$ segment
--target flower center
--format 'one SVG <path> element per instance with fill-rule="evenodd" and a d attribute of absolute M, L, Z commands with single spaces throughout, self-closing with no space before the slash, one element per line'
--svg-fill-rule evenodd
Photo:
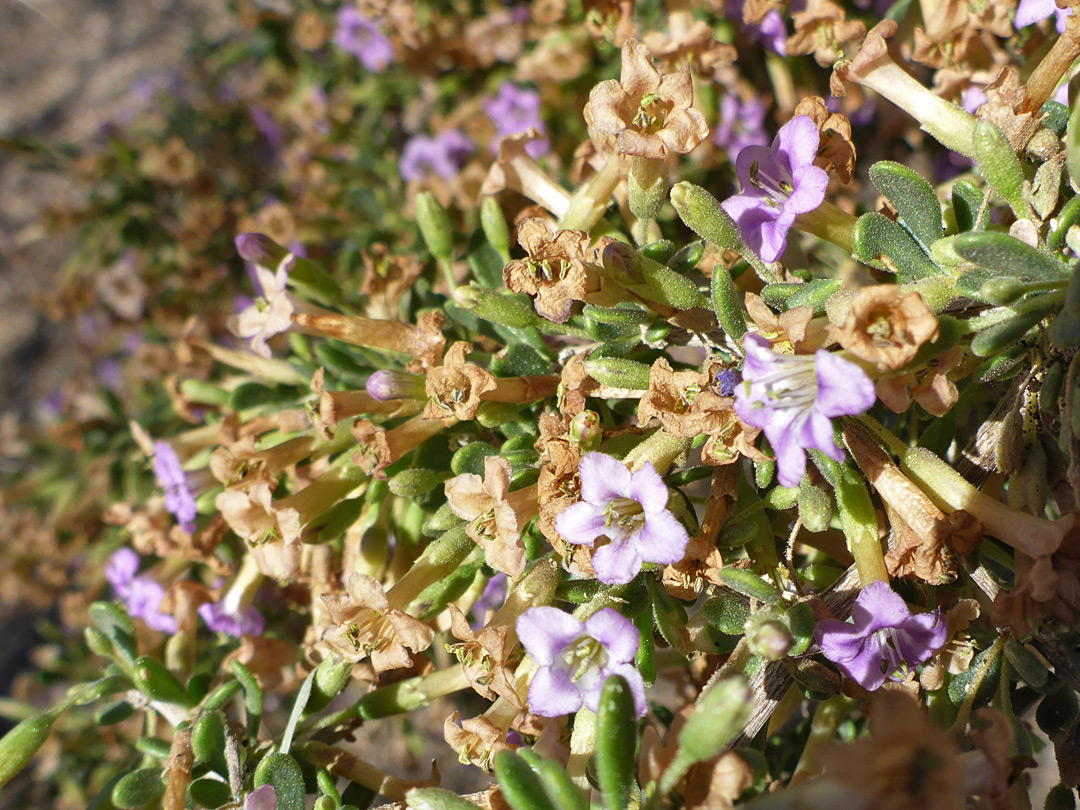
<path fill-rule="evenodd" d="M 624 528 L 631 532 L 638 530 L 645 524 L 644 510 L 640 503 L 633 499 L 621 497 L 617 497 L 612 500 L 604 511 L 606 527 L 616 526 Z"/>
<path fill-rule="evenodd" d="M 633 126 L 646 133 L 655 133 L 663 128 L 667 115 L 672 105 L 655 93 L 645 94 L 640 103 L 639 108 L 632 122 Z"/>
<path fill-rule="evenodd" d="M 762 376 L 747 380 L 746 384 L 753 389 L 756 407 L 775 409 L 806 409 L 812 407 L 817 398 L 818 390 L 816 359 L 813 355 L 807 356 L 782 355 L 774 353 L 770 358 L 771 372 Z M 767 398 L 768 402 L 760 401 Z"/>
<path fill-rule="evenodd" d="M 475 519 L 473 524 L 477 532 L 485 537 L 492 538 L 496 537 L 497 531 L 497 525 L 495 517 L 495 511 L 493 507 Z"/>
<path fill-rule="evenodd" d="M 555 280 L 564 278 L 569 267 L 569 263 L 561 259 L 557 260 L 557 266 L 553 267 L 552 261 L 548 259 L 544 259 L 539 261 L 528 260 L 527 265 L 528 269 L 537 280 L 551 282 Z"/>
<path fill-rule="evenodd" d="M 750 165 L 749 176 L 751 184 L 766 194 L 768 204 L 775 206 L 781 206 L 790 197 L 794 187 L 794 181 L 789 171 L 775 160 L 771 160 L 764 168 L 761 163 L 755 161 Z"/>
<path fill-rule="evenodd" d="M 563 660 L 566 664 L 572 681 L 577 682 L 591 670 L 598 670 L 606 666 L 608 658 L 607 652 L 602 643 L 590 636 L 583 635 L 565 649 L 562 655 Z"/>
<path fill-rule="evenodd" d="M 900 672 L 903 678 L 908 674 L 908 665 L 900 650 L 900 642 L 899 631 L 895 628 L 883 628 L 875 633 L 873 637 L 878 647 L 878 651 L 881 656 L 881 672 L 891 677 L 895 673 Z"/>

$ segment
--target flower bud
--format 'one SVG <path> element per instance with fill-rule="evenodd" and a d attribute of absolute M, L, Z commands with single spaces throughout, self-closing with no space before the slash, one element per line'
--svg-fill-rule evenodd
<path fill-rule="evenodd" d="M 510 262 L 510 238 L 509 229 L 501 208 L 495 198 L 490 196 L 485 198 L 482 204 L 480 215 L 482 229 L 489 244 L 497 251 L 504 262 Z"/>
<path fill-rule="evenodd" d="M 579 444 L 583 452 L 590 452 L 599 449 L 602 433 L 602 428 L 599 415 L 593 411 L 585 410 L 578 414 L 570 423 L 569 430 L 571 440 Z"/>
<path fill-rule="evenodd" d="M 416 220 L 425 243 L 432 254 L 440 263 L 447 264 L 451 261 L 453 248 L 453 227 L 448 213 L 430 192 L 420 192 L 415 199 Z"/>
<path fill-rule="evenodd" d="M 744 624 L 744 631 L 750 653 L 769 661 L 776 661 L 785 657 L 794 644 L 794 639 L 789 629 L 779 617 L 770 610 L 761 610 L 752 615 Z"/>
<path fill-rule="evenodd" d="M 373 373 L 368 379 L 365 386 L 367 393 L 375 399 L 381 402 L 404 399 L 422 400 L 426 397 L 424 377 L 406 372 L 386 370 L 380 370 Z"/>

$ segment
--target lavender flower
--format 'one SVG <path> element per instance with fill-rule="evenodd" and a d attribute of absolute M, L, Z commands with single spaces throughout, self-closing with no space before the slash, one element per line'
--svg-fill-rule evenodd
<path fill-rule="evenodd" d="M 1072 8 L 1059 8 L 1054 0 L 1020 0 L 1016 10 L 1014 21 L 1015 25 L 1018 30 L 1041 21 L 1053 15 L 1055 16 L 1055 26 L 1058 33 L 1063 34 L 1065 30 L 1067 18 L 1072 14 Z"/>
<path fill-rule="evenodd" d="M 456 130 L 446 130 L 434 138 L 416 135 L 406 143 L 398 166 L 402 176 L 406 181 L 421 180 L 433 173 L 447 181 L 451 181 L 474 148 L 470 140 Z"/>
<path fill-rule="evenodd" d="M 644 562 L 672 564 L 681 560 L 689 540 L 686 530 L 667 509 L 668 489 L 650 463 L 646 462 L 642 469 L 632 473 L 617 459 L 599 452 L 591 452 L 582 457 L 579 467 L 582 501 L 571 505 L 559 514 L 555 522 L 556 531 L 572 544 L 594 546 L 598 538 L 607 538 L 607 543 L 597 546 L 591 560 L 598 579 L 606 584 L 626 584 L 636 576 Z"/>
<path fill-rule="evenodd" d="M 823 202 L 829 177 L 823 170 L 813 165 L 819 142 L 819 131 L 809 116 L 797 116 L 780 129 L 771 147 L 751 146 L 740 152 L 736 161 L 736 171 L 740 181 L 741 192 L 723 203 L 724 210 L 735 220 L 746 243 L 767 262 L 778 260 L 786 247 L 786 237 L 798 214 L 814 210 Z"/>
<path fill-rule="evenodd" d="M 262 357 L 270 358 L 272 354 L 267 342 L 271 338 L 290 329 L 292 325 L 292 316 L 297 308 L 297 302 L 287 290 L 288 278 L 296 258 L 288 253 L 273 272 L 260 264 L 254 265 L 254 273 L 262 294 L 252 305 L 227 321 L 227 325 L 231 332 L 238 337 L 249 340 L 251 349 Z M 240 241 L 245 235 L 237 238 L 238 251 L 254 251 L 258 248 L 257 240 Z M 245 236 L 261 236 L 257 234 L 249 234 Z"/>
<path fill-rule="evenodd" d="M 768 144 L 768 138 L 764 128 L 767 105 L 764 100 L 755 97 L 744 102 L 734 93 L 725 93 L 721 100 L 719 112 L 719 120 L 714 133 L 713 143 L 726 152 L 730 160 L 734 160 L 741 151 L 751 146 L 764 146 Z"/>
<path fill-rule="evenodd" d="M 633 623 L 611 608 L 605 608 L 592 615 L 583 623 L 571 615 L 552 607 L 532 607 L 517 619 L 516 630 L 522 644 L 539 667 L 530 684 L 528 700 L 530 710 L 542 716 L 553 717 L 574 713 L 584 706 L 596 712 L 604 682 L 611 675 L 621 675 L 630 687 L 638 717 L 643 716 L 646 710 L 643 678 L 632 663 L 640 645 L 640 633 Z"/>
<path fill-rule="evenodd" d="M 760 35 L 767 47 L 782 56 L 786 54 L 787 32 L 783 16 L 777 10 L 773 9 L 768 12 L 762 20 L 759 27 Z"/>
<path fill-rule="evenodd" d="M 196 506 L 195 499 L 188 486 L 185 474 L 178 456 L 169 443 L 158 440 L 155 444 L 155 453 L 153 461 L 153 468 L 158 481 L 165 491 L 165 505 L 167 510 L 175 516 L 181 528 L 189 534 L 195 530 Z"/>
<path fill-rule="evenodd" d="M 248 794 L 245 800 L 244 806 L 244 810 L 277 810 L 278 802 L 275 788 L 270 785 L 264 785 Z"/>
<path fill-rule="evenodd" d="M 947 640 L 947 626 L 940 611 L 913 615 L 902 599 L 885 582 L 875 581 L 862 590 L 852 610 L 853 623 L 830 620 L 819 622 L 816 631 L 817 640 L 824 655 L 838 666 L 841 671 L 869 691 L 877 690 L 886 680 L 901 680 L 914 667 L 928 660 Z"/>
<path fill-rule="evenodd" d="M 224 599 L 217 602 L 210 602 L 199 605 L 198 614 L 211 630 L 237 638 L 249 635 L 254 636 L 261 635 L 265 627 L 265 618 L 255 607 L 249 606 L 241 612 L 231 608 L 227 603 Z"/>
<path fill-rule="evenodd" d="M 332 40 L 336 46 L 358 58 L 365 69 L 374 72 L 382 72 L 394 59 L 394 51 L 391 43 L 376 24 L 362 15 L 355 7 L 345 3 L 339 10 L 337 16 L 337 26 Z"/>
<path fill-rule="evenodd" d="M 478 631 L 484 626 L 489 611 L 495 612 L 504 604 L 508 590 L 508 576 L 498 571 L 486 584 L 485 588 L 480 597 L 472 606 L 471 613 L 474 618 L 469 624 L 472 629 Z"/>
<path fill-rule="evenodd" d="M 720 369 L 714 374 L 713 378 L 715 387 L 720 396 L 729 397 L 734 395 L 736 388 L 741 378 L 737 371 L 730 369 Z"/>
<path fill-rule="evenodd" d="M 496 127 L 496 134 L 491 143 L 492 152 L 497 154 L 499 142 L 505 137 L 516 135 L 534 129 L 546 134 L 546 128 L 539 115 L 541 99 L 538 92 L 518 87 L 510 82 L 504 82 L 499 88 L 497 96 L 484 104 L 484 111 Z M 548 151 L 550 145 L 546 137 L 528 142 L 524 148 L 529 157 L 536 159 Z"/>
<path fill-rule="evenodd" d="M 779 483 L 786 487 L 798 487 L 806 470 L 806 449 L 817 449 L 836 461 L 842 461 L 845 455 L 835 442 L 831 419 L 838 416 L 860 414 L 872 406 L 876 399 L 874 384 L 859 366 L 825 350 L 819 350 L 812 356 L 783 355 L 772 351 L 768 340 L 756 334 L 747 334 L 744 339 L 746 358 L 743 370 L 743 383 L 735 389 L 735 410 L 741 421 L 763 430 L 776 455 Z"/>
<path fill-rule="evenodd" d="M 171 634 L 176 632 L 177 627 L 175 618 L 160 611 L 160 607 L 165 595 L 165 590 L 158 582 L 147 576 L 136 576 L 140 563 L 139 555 L 129 548 L 120 548 L 110 558 L 105 569 L 106 578 L 118 597 L 124 601 L 130 617 L 141 619 L 152 629 Z"/>
<path fill-rule="evenodd" d="M 975 85 L 971 85 L 962 92 L 961 100 L 961 104 L 964 110 L 970 114 L 974 115 L 983 104 L 987 103 L 988 98 L 982 87 Z"/>

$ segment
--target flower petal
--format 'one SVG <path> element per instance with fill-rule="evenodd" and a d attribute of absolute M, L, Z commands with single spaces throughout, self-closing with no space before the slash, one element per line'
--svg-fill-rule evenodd
<path fill-rule="evenodd" d="M 690 539 L 685 528 L 670 511 L 665 510 L 647 516 L 645 524 L 637 536 L 636 545 L 639 554 L 644 561 L 653 563 L 674 564 L 682 559 Z"/>
<path fill-rule="evenodd" d="M 831 619 L 820 621 L 815 629 L 817 642 L 826 658 L 837 664 L 851 660 L 860 654 L 866 639 L 866 634 L 862 629 L 851 623 Z"/>
<path fill-rule="evenodd" d="M 604 672 L 604 681 L 611 675 L 620 675 L 625 679 L 630 689 L 634 702 L 637 718 L 643 717 L 647 710 L 647 704 L 643 679 L 640 673 L 632 663 L 622 663 L 607 667 Z M 592 707 L 594 711 L 598 707 Z"/>
<path fill-rule="evenodd" d="M 595 551 L 592 558 L 592 564 L 598 580 L 607 584 L 627 584 L 641 571 L 642 559 L 632 538 L 614 541 L 603 546 Z"/>
<path fill-rule="evenodd" d="M 815 353 L 815 364 L 818 389 L 815 410 L 830 418 L 845 415 L 855 415 L 865 412 L 874 404 L 877 398 L 874 384 L 863 370 L 857 365 L 831 352 L 820 350 Z"/>
<path fill-rule="evenodd" d="M 794 174 L 793 190 L 785 205 L 785 211 L 795 214 L 805 213 L 817 209 L 825 199 L 828 182 L 828 176 L 826 172 L 817 166 L 809 165 L 796 170 Z"/>
<path fill-rule="evenodd" d="M 649 515 L 666 509 L 669 497 L 669 492 L 660 475 L 656 473 L 651 462 L 645 462 L 642 468 L 632 474 L 629 485 L 623 495 L 637 501 Z"/>
<path fill-rule="evenodd" d="M 582 457 L 579 467 L 581 483 L 581 495 L 583 500 L 597 506 L 605 507 L 615 498 L 624 497 L 630 486 L 631 474 L 623 463 L 611 456 L 597 452 L 591 452 Z"/>
<path fill-rule="evenodd" d="M 805 421 L 800 434 L 800 443 L 803 447 L 819 450 L 835 461 L 840 462 L 844 460 L 844 452 L 836 443 L 832 421 L 815 409 Z"/>
<path fill-rule="evenodd" d="M 534 661 L 542 667 L 551 665 L 562 650 L 583 633 L 583 624 L 567 612 L 548 606 L 538 606 L 526 610 L 517 620 L 515 628 L 521 642 Z"/>
<path fill-rule="evenodd" d="M 732 197 L 722 203 L 722 207 L 736 223 L 744 240 L 750 248 L 760 255 L 762 250 L 762 227 L 779 217 L 780 209 L 769 206 L 765 201 L 764 197 L 747 194 L 741 194 Z"/>
<path fill-rule="evenodd" d="M 611 660 L 622 663 L 632 661 L 636 655 L 640 646 L 640 631 L 631 621 L 612 608 L 603 608 L 585 621 L 584 627 L 587 634 L 601 643 L 606 649 Z"/>
<path fill-rule="evenodd" d="M 876 581 L 863 588 L 852 609 L 852 617 L 856 626 L 868 634 L 883 628 L 893 628 L 900 627 L 911 618 L 911 612 L 901 597 L 893 591 L 889 585 L 881 581 Z"/>
<path fill-rule="evenodd" d="M 783 486 L 790 488 L 799 486 L 806 471 L 806 456 L 805 449 L 799 440 L 803 423 L 807 416 L 800 414 L 793 421 L 782 427 L 778 427 L 775 421 L 767 423 L 762 427 L 776 456 L 777 464 L 777 480 Z"/>
<path fill-rule="evenodd" d="M 898 650 L 908 664 L 913 667 L 928 660 L 932 654 L 943 646 L 948 638 L 948 630 L 947 625 L 939 611 L 913 615 L 898 628 L 897 639 Z"/>
<path fill-rule="evenodd" d="M 584 502 L 580 502 L 571 505 L 562 511 L 555 519 L 555 529 L 560 534 L 570 543 L 580 545 L 592 545 L 598 537 L 605 534 L 607 529 L 604 513 L 598 506 Z"/>
<path fill-rule="evenodd" d="M 747 193 L 756 194 L 756 187 L 752 181 L 751 170 L 754 164 L 760 165 L 767 162 L 771 163 L 773 159 L 772 150 L 767 146 L 750 146 L 741 151 L 736 160 L 736 171 L 740 184 L 741 197 Z"/>
<path fill-rule="evenodd" d="M 816 124 L 809 116 L 801 115 L 793 118 L 779 130 L 773 144 L 773 150 L 780 152 L 785 155 L 790 162 L 790 166 L 793 172 L 800 167 L 812 165 L 817 153 L 820 139 L 820 134 Z"/>
<path fill-rule="evenodd" d="M 543 666 L 536 672 L 529 687 L 528 700 L 530 710 L 536 714 L 547 717 L 555 717 L 576 712 L 582 706 L 583 697 L 577 686 L 566 672 L 558 668 Z"/>

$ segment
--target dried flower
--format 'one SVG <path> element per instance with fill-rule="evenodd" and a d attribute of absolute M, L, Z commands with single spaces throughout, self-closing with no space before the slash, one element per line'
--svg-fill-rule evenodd
<path fill-rule="evenodd" d="M 482 394 L 496 388 L 495 378 L 490 372 L 465 361 L 465 357 L 473 350 L 473 344 L 466 342 L 456 342 L 448 349 L 441 365 L 429 371 L 426 380 L 426 393 L 429 399 L 423 411 L 423 418 L 433 420 L 454 420 L 469 421 L 475 418 Z"/>
<path fill-rule="evenodd" d="M 492 151 L 497 153 L 499 142 L 505 137 L 519 134 L 534 129 L 542 135 L 547 132 L 540 115 L 541 98 L 538 92 L 519 87 L 511 82 L 503 82 L 499 87 L 497 96 L 484 104 L 485 113 L 496 127 L 496 134 L 491 145 Z M 535 159 L 546 153 L 550 147 L 546 136 L 526 143 L 526 153 Z"/>
<path fill-rule="evenodd" d="M 745 242 L 766 261 L 776 261 L 785 250 L 787 235 L 797 215 L 814 210 L 824 201 L 828 180 L 826 173 L 814 165 L 819 141 L 818 129 L 810 117 L 797 116 L 780 129 L 771 147 L 751 146 L 741 151 L 736 161 L 736 169 L 740 182 L 741 193 L 723 202 L 723 208 L 738 225 Z"/>
<path fill-rule="evenodd" d="M 392 44 L 382 32 L 378 25 L 365 17 L 352 5 L 344 2 L 337 13 L 337 26 L 332 40 L 336 46 L 358 58 L 366 70 L 374 72 L 382 72 L 394 60 L 394 50 Z"/>
<path fill-rule="evenodd" d="M 485 459 L 485 475 L 482 481 L 478 475 L 465 473 L 446 482 L 445 489 L 447 500 L 454 514 L 468 522 L 465 533 L 483 548 L 487 562 L 494 568 L 505 573 L 515 580 L 519 579 L 524 571 L 527 558 L 525 548 L 521 540 L 517 515 L 507 499 L 511 470 L 509 462 L 499 456 L 490 456 Z"/>
<path fill-rule="evenodd" d="M 583 112 L 591 137 L 595 140 L 604 136 L 616 136 L 618 153 L 657 160 L 666 159 L 670 153 L 688 153 L 707 137 L 709 129 L 703 115 L 693 107 L 693 88 L 689 64 L 676 73 L 660 74 L 652 63 L 648 49 L 636 40 L 629 40 L 622 46 L 622 72 L 619 80 L 605 81 L 594 87 Z"/>
<path fill-rule="evenodd" d="M 916 666 L 928 660 L 932 654 L 943 646 L 947 638 L 947 627 L 940 610 L 923 614 L 912 614 L 902 599 L 884 582 L 876 581 L 862 589 L 852 610 L 853 623 L 827 620 L 818 623 L 816 637 L 825 657 L 836 664 L 842 672 L 869 691 L 877 690 L 888 680 L 901 680 Z"/>
<path fill-rule="evenodd" d="M 187 480 L 178 455 L 171 445 L 164 441 L 156 441 L 153 467 L 158 483 L 165 489 L 165 505 L 167 510 L 174 515 L 183 531 L 191 533 L 195 530 L 196 506 L 194 497 L 188 486 Z"/>
<path fill-rule="evenodd" d="M 937 339 L 939 332 L 938 320 L 917 292 L 906 292 L 894 285 L 877 285 L 861 289 L 852 300 L 848 314 L 842 326 L 833 333 L 840 344 L 858 358 L 874 363 L 881 369 L 898 369 L 913 360 L 922 346 Z"/>
<path fill-rule="evenodd" d="M 558 323 L 564 323 L 570 318 L 573 301 L 585 301 L 589 286 L 585 258 L 590 239 L 586 232 L 575 230 L 555 231 L 541 218 L 530 218 L 523 221 L 518 229 L 518 241 L 528 254 L 528 259 L 510 261 L 503 270 L 504 282 L 511 291 L 531 295 L 537 314 Z"/>
<path fill-rule="evenodd" d="M 521 701 L 512 685 L 512 672 L 507 670 L 509 656 L 517 642 L 508 643 L 509 626 L 490 626 L 475 630 L 471 628 L 465 616 L 453 603 L 449 607 L 452 634 L 460 643 L 446 645 L 447 650 L 456 656 L 461 663 L 466 677 L 475 691 L 487 700 L 494 701 L 498 696 L 520 707 Z"/>
<path fill-rule="evenodd" d="M 761 336 L 750 333 L 744 339 L 746 359 L 743 371 L 744 383 L 736 388 L 735 412 L 746 423 L 763 430 L 776 455 L 779 483 L 786 487 L 798 487 L 806 470 L 806 449 L 817 449 L 838 462 L 845 457 L 833 438 L 832 417 L 862 413 L 876 401 L 874 384 L 857 365 L 822 349 L 811 356 L 784 355 L 771 351 L 769 342 Z"/>
<path fill-rule="evenodd" d="M 810 0 L 805 10 L 792 15 L 797 32 L 787 41 L 787 55 L 802 55 L 812 53 L 820 66 L 829 67 L 844 54 L 844 44 L 854 40 L 861 40 L 867 30 L 863 22 L 846 20 L 845 10 L 829 0 Z"/>
<path fill-rule="evenodd" d="M 486 770 L 490 770 L 492 761 L 496 754 L 504 750 L 514 750 L 518 746 L 509 744 L 507 730 L 496 725 L 486 716 L 468 718 L 459 723 L 461 713 L 454 711 L 444 721 L 444 738 L 449 746 L 458 753 L 459 761 L 463 764 L 471 763 Z"/>
<path fill-rule="evenodd" d="M 648 461 L 638 472 L 631 473 L 626 466 L 611 456 L 595 452 L 584 455 L 580 464 L 581 490 L 582 501 L 563 510 L 555 520 L 555 528 L 569 543 L 593 547 L 592 564 L 598 579 L 609 584 L 627 584 L 638 574 L 644 561 L 666 565 L 679 562 L 689 541 L 687 530 L 666 508 L 669 497 L 667 487 Z M 600 538 L 607 540 L 602 545 L 596 544 Z"/>
<path fill-rule="evenodd" d="M 611 675 L 621 675 L 630 686 L 638 716 L 643 716 L 646 710 L 643 678 L 632 663 L 640 645 L 640 633 L 633 623 L 611 608 L 603 608 L 582 623 L 571 615 L 552 607 L 542 606 L 529 609 L 517 620 L 516 629 L 524 647 L 539 667 L 530 684 L 528 700 L 530 710 L 542 716 L 553 717 L 574 713 L 584 706 L 596 712 L 604 682 Z"/>
<path fill-rule="evenodd" d="M 830 110 L 826 103 L 821 97 L 812 96 L 801 99 L 794 112 L 795 116 L 805 115 L 811 118 L 817 127 L 821 138 L 814 164 L 829 174 L 835 173 L 840 182 L 845 184 L 849 183 L 855 169 L 856 151 L 852 137 L 851 123 L 847 116 Z"/>
<path fill-rule="evenodd" d="M 411 138 L 404 146 L 399 164 L 399 170 L 403 179 L 407 181 L 421 181 L 433 173 L 448 182 L 457 176 L 461 166 L 473 151 L 473 143 L 457 130 L 450 129 L 442 132 L 434 138 L 418 135 Z"/>

